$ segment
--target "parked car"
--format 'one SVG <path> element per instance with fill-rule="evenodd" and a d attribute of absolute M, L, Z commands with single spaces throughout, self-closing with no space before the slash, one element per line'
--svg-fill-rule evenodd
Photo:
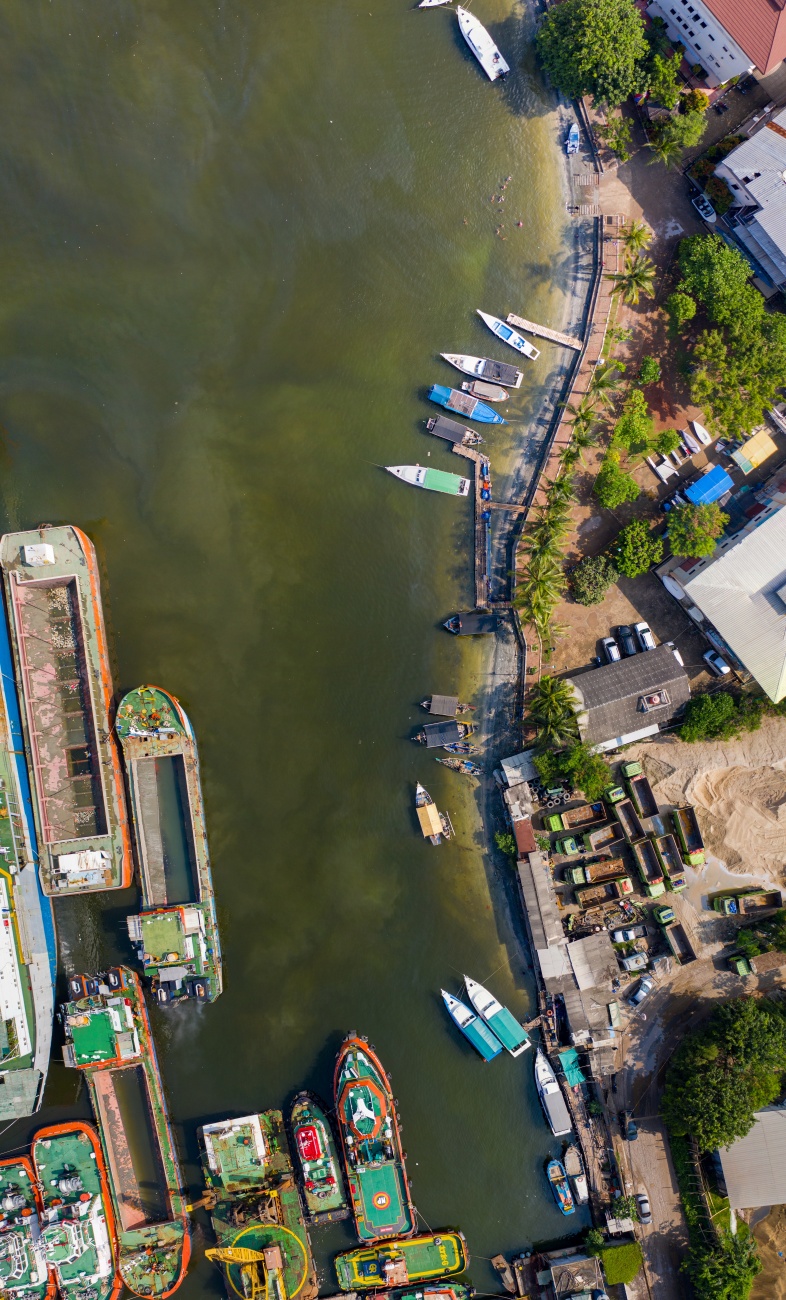
<path fill-rule="evenodd" d="M 729 106 L 725 103 L 719 100 L 714 106 L 714 110 L 719 116 L 724 114 L 729 111 Z"/>
<path fill-rule="evenodd" d="M 625 943 L 632 942 L 636 939 L 646 937 L 646 927 L 643 925 L 637 925 L 630 928 L 617 930 L 612 933 L 611 938 L 613 943 Z"/>
<path fill-rule="evenodd" d="M 703 659 L 711 673 L 717 677 L 723 677 L 731 673 L 731 668 L 721 656 L 713 650 L 709 650 L 703 654 Z"/>
<path fill-rule="evenodd" d="M 710 224 L 716 223 L 716 213 L 708 199 L 702 193 L 692 200 L 692 204 L 696 208 L 703 220 Z"/>
<path fill-rule="evenodd" d="M 634 625 L 634 631 L 638 640 L 642 651 L 648 651 L 656 649 L 655 639 L 648 624 L 642 621 Z"/>
<path fill-rule="evenodd" d="M 637 1008 L 648 995 L 654 986 L 654 982 L 650 977 L 646 976 L 641 979 L 638 990 L 628 998 L 629 1005 Z"/>
<path fill-rule="evenodd" d="M 628 1141 L 636 1140 L 638 1136 L 638 1131 L 637 1126 L 631 1115 L 627 1119 L 627 1123 L 625 1135 Z"/>
<path fill-rule="evenodd" d="M 623 969 L 632 972 L 645 969 L 648 964 L 648 957 L 646 953 L 641 952 L 637 952 L 630 956 L 620 958 Z"/>
<path fill-rule="evenodd" d="M 637 647 L 636 642 L 632 628 L 628 625 L 620 625 L 617 629 L 617 639 L 622 648 L 622 651 L 625 656 L 631 656 L 637 654 Z"/>
<path fill-rule="evenodd" d="M 646 1193 L 639 1193 L 635 1196 L 640 1223 L 647 1225 L 652 1224 L 652 1214 L 649 1199 Z"/>
<path fill-rule="evenodd" d="M 602 650 L 607 663 L 619 662 L 621 658 L 621 653 L 616 640 L 610 636 L 602 639 Z"/>
<path fill-rule="evenodd" d="M 680 666 L 684 667 L 684 661 L 680 651 L 676 647 L 674 642 L 668 640 L 665 644 L 671 649 L 672 653 Z"/>

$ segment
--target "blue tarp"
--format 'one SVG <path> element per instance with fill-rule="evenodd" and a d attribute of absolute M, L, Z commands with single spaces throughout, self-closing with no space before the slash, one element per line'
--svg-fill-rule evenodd
<path fill-rule="evenodd" d="M 716 465 L 702 476 L 699 480 L 685 490 L 685 496 L 693 504 L 706 504 L 716 501 L 734 486 L 732 479 L 721 466 Z"/>

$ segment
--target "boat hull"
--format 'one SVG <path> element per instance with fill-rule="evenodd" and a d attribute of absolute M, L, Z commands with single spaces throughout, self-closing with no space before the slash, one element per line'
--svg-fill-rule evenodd
<path fill-rule="evenodd" d="M 555 1137 L 567 1136 L 573 1131 L 569 1111 L 555 1075 L 542 1051 L 538 1048 L 535 1058 L 535 1080 L 538 1093 L 547 1122 Z"/>
<path fill-rule="evenodd" d="M 560 1161 L 552 1160 L 547 1164 L 547 1177 L 556 1203 L 562 1214 L 566 1216 L 575 1213 L 575 1206 L 565 1170 Z"/>
<path fill-rule="evenodd" d="M 465 354 L 448 354 L 442 353 L 442 358 L 460 372 L 481 380 L 499 384 L 507 388 L 519 388 L 523 380 L 523 372 L 510 364 L 497 361 L 493 359 L 476 357 Z"/>
<path fill-rule="evenodd" d="M 365 1291 L 388 1287 L 401 1277 L 403 1285 L 458 1275 L 466 1268 L 468 1260 L 465 1242 L 462 1233 L 446 1231 L 438 1234 L 424 1234 L 405 1241 L 398 1241 L 343 1253 L 338 1256 L 335 1263 L 339 1286 L 346 1291 Z"/>
<path fill-rule="evenodd" d="M 540 354 L 539 350 L 504 321 L 494 317 L 478 309 L 477 313 L 495 336 L 522 355 L 534 360 L 538 358 Z"/>
<path fill-rule="evenodd" d="M 503 78 L 509 73 L 510 68 L 487 31 L 470 12 L 458 6 L 456 11 L 460 30 L 467 44 L 488 77 L 492 82 Z"/>
<path fill-rule="evenodd" d="M 429 400 L 449 411 L 480 423 L 499 425 L 508 423 L 499 414 L 477 397 L 467 392 L 463 392 L 440 385 L 433 385 L 430 389 L 428 394 Z"/>
<path fill-rule="evenodd" d="M 0 1161 L 0 1196 L 12 1195 L 19 1202 L 15 1208 L 3 1213 L 0 1229 L 0 1291 L 7 1300 L 53 1300 L 56 1293 L 56 1278 L 48 1267 L 39 1234 L 39 1228 L 43 1207 L 32 1162 L 26 1155 Z"/>
<path fill-rule="evenodd" d="M 443 990 L 442 997 L 450 1018 L 486 1063 L 493 1060 L 502 1053 L 503 1047 L 493 1032 L 480 1017 L 476 1015 L 458 999 L 454 998 Z"/>
<path fill-rule="evenodd" d="M 325 1106 L 312 1093 L 302 1092 L 294 1100 L 290 1115 L 290 1125 L 293 1152 L 301 1172 L 301 1184 L 310 1222 L 318 1225 L 346 1218 L 350 1212 L 336 1143 Z"/>
<path fill-rule="evenodd" d="M 489 1027 L 495 1036 L 512 1056 L 517 1057 L 525 1052 L 530 1046 L 529 1037 L 509 1010 L 505 1007 L 481 985 L 465 976 L 465 983 L 470 1000 L 475 1010 Z"/>

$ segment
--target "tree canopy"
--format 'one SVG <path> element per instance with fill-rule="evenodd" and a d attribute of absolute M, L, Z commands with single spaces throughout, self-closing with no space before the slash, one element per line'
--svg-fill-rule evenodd
<path fill-rule="evenodd" d="M 746 260 L 738 250 L 727 245 L 718 234 L 691 236 L 681 241 L 678 258 L 682 279 L 678 288 L 702 302 L 711 321 L 717 324 L 731 326 L 738 332 L 759 324 L 764 314 L 764 302 L 760 294 L 748 284 L 752 272 Z M 740 319 L 741 307 L 745 318 L 744 324 Z"/>
<path fill-rule="evenodd" d="M 618 536 L 615 548 L 615 562 L 620 573 L 629 578 L 634 578 L 648 571 L 652 566 L 662 561 L 664 546 L 663 539 L 651 529 L 646 520 L 636 518 L 623 528 Z"/>
<path fill-rule="evenodd" d="M 621 415 L 614 428 L 612 444 L 624 447 L 630 455 L 639 455 L 649 448 L 653 433 L 654 423 L 649 411 L 646 400 L 640 389 L 632 389 L 624 403 Z M 653 362 L 659 377 L 660 369 L 654 358 L 645 357 L 642 363 L 642 370 L 649 374 L 653 373 L 650 369 L 645 367 L 644 362 Z M 640 377 L 641 382 L 653 382 L 645 379 Z"/>
<path fill-rule="evenodd" d="M 537 47 L 542 63 L 552 82 L 566 97 L 576 99 L 589 94 L 598 102 L 616 108 L 645 82 L 640 64 L 647 55 L 649 48 L 644 36 L 644 23 L 632 0 L 563 0 L 548 11 L 537 36 Z"/>
<path fill-rule="evenodd" d="M 576 566 L 570 578 L 570 584 L 575 599 L 579 604 L 588 605 L 601 603 L 610 587 L 618 580 L 619 573 L 613 562 L 605 555 L 584 557 Z"/>
<path fill-rule="evenodd" d="M 611 782 L 611 771 L 604 758 L 582 742 L 577 741 L 564 750 L 548 750 L 535 758 L 535 765 L 544 784 L 551 787 L 561 780 L 568 780 L 572 788 L 580 790 L 590 803 L 599 800 Z"/>
<path fill-rule="evenodd" d="M 640 489 L 632 477 L 619 466 L 618 452 L 609 451 L 606 456 L 594 483 L 594 492 L 601 506 L 612 510 L 626 502 L 635 500 L 640 495 Z"/>
<path fill-rule="evenodd" d="M 729 518 L 715 502 L 697 505 L 687 502 L 671 509 L 668 518 L 668 533 L 672 554 L 689 558 L 711 555 Z"/>
<path fill-rule="evenodd" d="M 670 321 L 670 332 L 674 335 L 680 332 L 683 326 L 695 317 L 697 309 L 695 299 L 685 291 L 679 290 L 669 295 L 666 301 L 665 306 Z"/>

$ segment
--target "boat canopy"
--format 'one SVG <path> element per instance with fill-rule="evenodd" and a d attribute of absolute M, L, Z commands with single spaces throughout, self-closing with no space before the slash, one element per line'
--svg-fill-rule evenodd
<path fill-rule="evenodd" d="M 428 422 L 429 431 L 445 440 L 455 444 L 461 444 L 467 436 L 477 437 L 473 431 L 446 417 L 440 416 Z"/>
<path fill-rule="evenodd" d="M 578 1064 L 578 1055 L 575 1048 L 571 1048 L 559 1052 L 560 1062 L 564 1073 L 566 1082 L 569 1086 L 573 1087 L 585 1082 L 585 1077 L 581 1069 Z"/>
<path fill-rule="evenodd" d="M 459 613 L 460 635 L 479 635 L 495 633 L 499 625 L 499 619 L 497 615 L 480 612 Z"/>
<path fill-rule="evenodd" d="M 456 715 L 459 701 L 457 696 L 432 695 L 430 701 L 429 708 L 429 712 L 436 715 L 451 718 Z"/>
<path fill-rule="evenodd" d="M 432 803 L 416 807 L 418 818 L 424 837 L 430 837 L 434 835 L 441 836 L 443 832 L 439 814 L 436 805 Z"/>
<path fill-rule="evenodd" d="M 692 503 L 698 505 L 708 504 L 716 501 L 734 486 L 733 480 L 720 465 L 715 465 L 701 476 L 698 481 L 685 489 L 685 496 Z"/>
<path fill-rule="evenodd" d="M 424 725 L 423 732 L 427 748 L 441 747 L 447 744 L 456 743 L 462 739 L 462 732 L 457 722 L 451 720 Z"/>

